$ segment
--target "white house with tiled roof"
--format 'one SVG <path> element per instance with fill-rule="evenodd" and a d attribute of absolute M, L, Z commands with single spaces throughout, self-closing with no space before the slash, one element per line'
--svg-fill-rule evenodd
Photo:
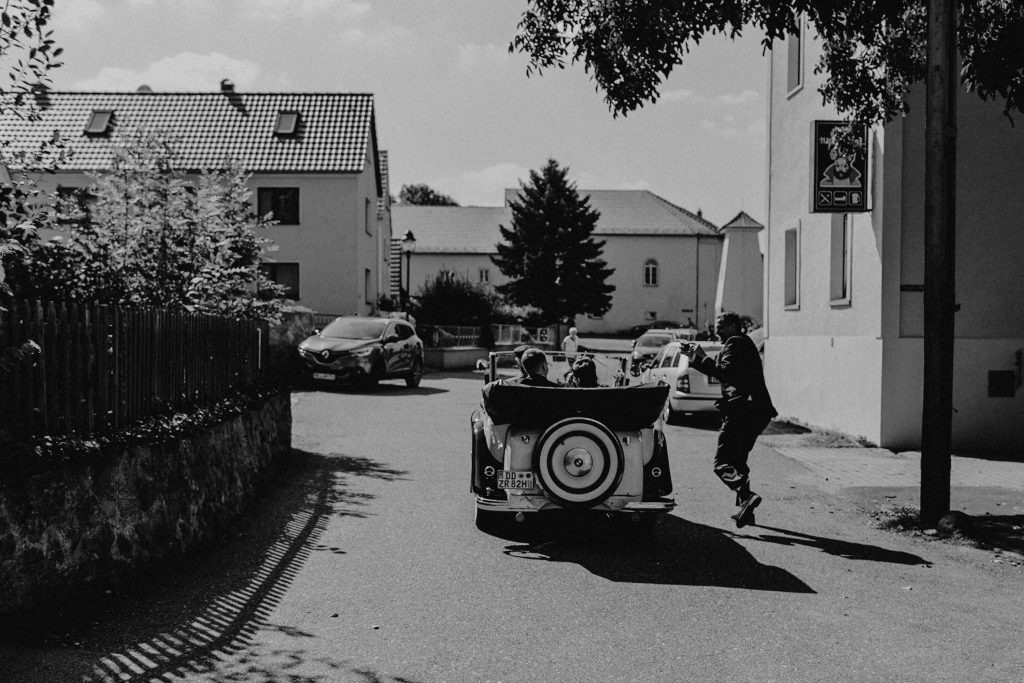
<path fill-rule="evenodd" d="M 0 140 L 8 144 L 11 152 L 34 149 L 57 133 L 72 151 L 71 161 L 56 174 L 40 180 L 44 188 L 83 188 L 91 184 L 89 173 L 109 167 L 118 130 L 133 128 L 160 130 L 174 138 L 182 167 L 193 171 L 218 167 L 227 156 L 238 160 L 250 174 L 254 212 L 273 214 L 278 223 L 265 234 L 278 248 L 267 256 L 264 267 L 273 279 L 286 285 L 296 301 L 324 313 L 370 313 L 380 293 L 387 291 L 387 258 L 390 239 L 390 216 L 386 176 L 376 138 L 373 95 L 340 93 L 241 93 L 226 81 L 219 92 L 153 92 L 145 87 L 136 92 L 39 92 L 34 96 L 39 118 L 0 117 Z"/>
<path fill-rule="evenodd" d="M 646 190 L 579 190 L 580 196 L 589 196 L 591 205 L 600 215 L 593 235 L 604 242 L 603 257 L 615 271 L 607 281 L 615 287 L 611 309 L 602 319 L 579 315 L 575 320 L 582 333 L 615 333 L 654 319 L 666 319 L 703 325 L 714 319 L 724 237 L 717 227 L 697 213 L 689 212 Z M 501 238 L 499 226 L 511 227 L 512 214 L 508 203 L 517 196 L 519 189 L 506 189 L 504 207 L 444 207 L 395 204 L 392 217 L 396 240 L 411 229 L 416 239 L 415 251 L 409 260 L 410 289 L 414 296 L 426 281 L 442 272 L 458 273 L 473 281 L 500 285 L 507 280 L 490 260 Z M 760 320 L 760 298 L 749 314 Z M 762 281 L 758 272 L 756 286 L 759 291 Z"/>

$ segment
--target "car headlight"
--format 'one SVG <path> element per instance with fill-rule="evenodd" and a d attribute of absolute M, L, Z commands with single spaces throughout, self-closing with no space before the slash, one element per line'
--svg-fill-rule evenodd
<path fill-rule="evenodd" d="M 372 347 L 366 347 L 368 348 L 359 349 L 352 352 L 352 355 L 356 357 L 365 357 L 369 356 L 374 353 L 375 349 Z"/>

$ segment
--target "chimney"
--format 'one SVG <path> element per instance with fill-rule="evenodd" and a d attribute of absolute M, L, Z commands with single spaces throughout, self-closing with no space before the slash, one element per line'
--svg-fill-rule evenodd
<path fill-rule="evenodd" d="M 221 80 L 220 84 L 220 88 L 223 93 L 234 93 L 234 83 L 229 79 L 226 78 Z"/>

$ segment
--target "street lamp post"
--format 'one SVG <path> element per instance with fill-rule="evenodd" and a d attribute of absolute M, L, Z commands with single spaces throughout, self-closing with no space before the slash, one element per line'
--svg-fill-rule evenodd
<path fill-rule="evenodd" d="M 415 251 L 416 243 L 416 238 L 410 229 L 404 235 L 402 239 L 402 251 L 405 255 L 406 259 L 405 287 L 402 291 L 401 304 L 402 312 L 406 311 L 408 301 L 411 295 L 410 289 L 411 255 Z"/>

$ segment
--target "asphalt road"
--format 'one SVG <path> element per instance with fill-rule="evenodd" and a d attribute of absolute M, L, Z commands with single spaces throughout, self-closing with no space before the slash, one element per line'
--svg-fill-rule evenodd
<path fill-rule="evenodd" d="M 667 428 L 678 509 L 658 524 L 652 541 L 605 526 L 570 522 L 564 527 L 526 528 L 506 538 L 480 533 L 473 525 L 473 499 L 468 489 L 469 415 L 480 399 L 478 376 L 428 374 L 418 390 L 390 381 L 371 394 L 348 390 L 295 393 L 293 457 L 230 536 L 185 561 L 155 570 L 149 581 L 126 589 L 83 624 L 69 624 L 63 633 L 0 645 L 0 681 L 540 681 L 1024 681 L 1019 568 L 997 565 L 981 550 L 920 541 L 872 529 L 833 493 L 799 484 L 803 466 L 759 444 L 752 458 L 755 487 L 765 498 L 756 527 L 733 528 L 731 495 L 709 472 L 715 425 L 701 423 Z"/>

